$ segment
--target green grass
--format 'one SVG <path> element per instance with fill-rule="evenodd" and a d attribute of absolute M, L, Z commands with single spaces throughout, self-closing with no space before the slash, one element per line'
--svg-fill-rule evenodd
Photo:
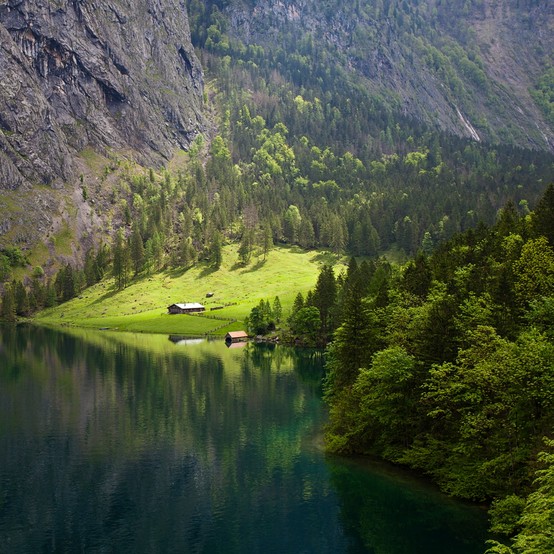
<path fill-rule="evenodd" d="M 87 165 L 95 174 L 100 175 L 104 168 L 110 161 L 105 157 L 96 152 L 92 147 L 88 147 L 80 152 L 80 157 L 84 160 Z"/>
<path fill-rule="evenodd" d="M 43 266 L 48 261 L 49 253 L 48 248 L 44 242 L 38 242 L 30 251 L 28 257 L 30 265 L 34 268 L 37 266 Z"/>
<path fill-rule="evenodd" d="M 70 255 L 72 252 L 73 234 L 70 228 L 67 223 L 63 223 L 63 225 L 61 228 L 52 238 L 56 253 L 59 255 Z"/>
<path fill-rule="evenodd" d="M 223 335 L 230 330 L 244 329 L 244 319 L 261 299 L 273 300 L 278 294 L 286 315 L 298 292 L 305 293 L 315 285 L 322 263 L 333 263 L 338 265 L 337 272 L 344 267 L 343 260 L 328 252 L 306 252 L 296 248 L 275 247 L 265 260 L 256 257 L 246 268 L 237 263 L 237 247 L 233 245 L 224 247 L 222 267 L 216 272 L 202 263 L 187 271 L 169 271 L 136 279 L 124 290 L 115 292 L 113 280 L 106 280 L 84 291 L 80 297 L 55 308 L 43 311 L 35 317 L 38 322 L 86 327 L 190 335 L 203 335 L 208 334 Z M 199 315 L 167 315 L 167 306 L 179 302 L 200 302 L 206 306 L 206 312 Z M 213 298 L 205 298 L 208 292 L 214 292 Z M 224 308 L 212 311 L 211 308 L 220 306 Z"/>

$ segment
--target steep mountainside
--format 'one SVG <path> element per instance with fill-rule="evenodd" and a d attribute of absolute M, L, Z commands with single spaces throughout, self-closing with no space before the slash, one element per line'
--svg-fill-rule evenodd
<path fill-rule="evenodd" d="M 275 54 L 277 72 L 280 66 L 293 64 L 297 66 L 296 84 L 303 85 L 310 80 L 323 82 L 343 69 L 343 78 L 353 80 L 379 97 L 395 112 L 416 118 L 433 127 L 480 141 L 513 144 L 528 148 L 554 150 L 554 127 L 551 83 L 542 91 L 540 82 L 549 75 L 554 49 L 554 4 L 548 0 L 468 0 L 464 2 L 447 2 L 443 0 L 388 0 L 345 2 L 333 0 L 224 0 L 207 3 L 218 7 L 224 17 L 212 18 L 212 29 L 204 38 L 201 31 L 196 40 L 219 53 L 227 48 L 257 62 L 253 43 Z M 219 40 L 218 31 L 230 37 L 230 41 Z"/>
<path fill-rule="evenodd" d="M 0 0 L 0 248 L 41 244 L 42 252 L 28 257 L 32 267 L 53 258 L 63 262 L 83 260 L 85 250 L 100 238 L 111 244 L 115 230 L 123 224 L 125 239 L 139 216 L 143 246 L 150 240 L 160 244 L 160 257 L 179 261 L 182 239 L 189 239 L 198 254 L 216 239 L 239 240 L 245 221 L 252 235 L 263 232 L 273 239 L 372 256 L 397 245 L 407 253 L 417 252 L 426 236 L 428 247 L 480 221 L 492 222 L 499 208 L 510 198 L 525 212 L 551 178 L 554 147 L 554 5 L 548 0 L 355 0 L 117 0 Z M 220 137 L 210 144 L 199 140 L 187 159 L 191 172 L 137 177 L 127 159 L 160 166 L 205 129 L 204 100 L 211 110 L 219 110 Z M 191 44 L 210 76 L 209 94 L 204 95 L 202 71 Z"/>
<path fill-rule="evenodd" d="M 203 84 L 202 70 L 192 48 L 185 4 L 178 0 L 123 0 L 116 3 L 99 0 L 9 0 L 0 3 L 0 191 L 20 189 L 20 198 L 31 186 L 46 185 L 56 188 L 73 181 L 80 172 L 77 153 L 89 147 L 99 152 L 125 152 L 142 162 L 151 163 L 170 156 L 174 148 L 186 148 L 203 127 L 201 111 Z M 28 207 L 39 220 L 53 211 L 52 196 L 43 192 L 41 196 L 47 210 L 31 203 Z M 8 217 L 2 222 L 0 233 L 7 233 L 12 225 Z M 37 227 L 23 219 L 24 226 Z"/>

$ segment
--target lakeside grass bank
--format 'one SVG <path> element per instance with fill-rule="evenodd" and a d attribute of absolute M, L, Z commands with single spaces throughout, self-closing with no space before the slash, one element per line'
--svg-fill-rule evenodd
<path fill-rule="evenodd" d="M 229 331 L 243 329 L 245 319 L 252 309 L 262 298 L 273 302 L 275 296 L 279 296 L 286 318 L 299 291 L 305 294 L 315 285 L 322 263 L 335 264 L 337 273 L 344 268 L 344 260 L 335 254 L 324 251 L 304 251 L 295 247 L 274 247 L 265 259 L 255 256 L 247 266 L 238 265 L 237 245 L 230 245 L 223 248 L 223 262 L 217 271 L 202 262 L 187 270 L 169 270 L 135 279 L 124 290 L 116 291 L 113 279 L 107 279 L 83 291 L 79 297 L 56 307 L 41 311 L 35 318 L 36 323 L 139 332 L 191 335 L 224 335 Z M 180 302 L 201 302 L 206 308 L 206 312 L 193 315 L 169 315 L 166 308 L 171 304 Z M 214 293 L 210 298 L 205 297 L 209 293 Z"/>

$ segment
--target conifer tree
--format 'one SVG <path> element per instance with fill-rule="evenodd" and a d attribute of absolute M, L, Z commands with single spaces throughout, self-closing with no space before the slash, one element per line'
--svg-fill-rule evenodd
<path fill-rule="evenodd" d="M 145 256 L 145 252 L 142 235 L 141 236 L 140 230 L 136 222 L 133 226 L 130 242 L 130 254 L 134 271 L 135 276 L 139 274 L 143 270 L 144 266 Z"/>
<path fill-rule="evenodd" d="M 219 269 L 221 265 L 222 261 L 222 238 L 220 232 L 216 231 L 213 236 L 212 241 L 210 247 L 210 260 L 211 264 L 215 269 Z"/>
<path fill-rule="evenodd" d="M 2 307 L 1 314 L 4 321 L 10 322 L 14 322 L 16 319 L 16 307 L 14 293 L 12 286 L 6 283 L 2 296 Z"/>
<path fill-rule="evenodd" d="M 194 264 L 197 258 L 197 254 L 192 241 L 192 238 L 189 236 L 182 240 L 181 247 L 181 262 L 184 268 L 187 268 Z"/>
<path fill-rule="evenodd" d="M 21 281 L 12 281 L 12 287 L 14 292 L 16 315 L 25 317 L 30 315 L 30 308 L 29 299 L 27 291 L 25 287 Z"/>
<path fill-rule="evenodd" d="M 91 286 L 97 282 L 96 276 L 95 263 L 95 255 L 94 250 L 91 246 L 87 251 L 85 255 L 84 265 L 84 269 L 85 281 L 87 287 Z"/>
<path fill-rule="evenodd" d="M 284 217 L 284 230 L 285 236 L 289 243 L 293 244 L 297 242 L 298 237 L 298 233 L 302 219 L 298 207 L 294 205 L 290 205 L 286 211 Z"/>
<path fill-rule="evenodd" d="M 335 312 L 335 306 L 337 298 L 337 290 L 336 281 L 333 269 L 331 265 L 325 264 L 321 269 L 315 288 L 313 296 L 313 305 L 318 308 L 321 319 L 321 331 L 322 337 L 325 341 L 335 326 L 334 318 Z"/>
<path fill-rule="evenodd" d="M 273 303 L 272 310 L 273 316 L 275 320 L 276 323 L 280 323 L 282 316 L 282 307 L 281 302 L 279 296 L 276 296 Z"/>
<path fill-rule="evenodd" d="M 243 232 L 240 245 L 238 250 L 238 254 L 239 260 L 242 265 L 246 265 L 250 261 L 252 252 L 253 240 L 253 230 L 244 228 Z"/>
<path fill-rule="evenodd" d="M 537 235 L 544 235 L 548 240 L 550 245 L 554 247 L 554 183 L 551 183 L 547 188 L 544 194 L 536 205 L 532 219 L 533 229 Z"/>
<path fill-rule="evenodd" d="M 106 244 L 101 244 L 98 249 L 96 253 L 94 266 L 94 270 L 96 282 L 99 282 L 104 276 L 107 270 L 109 263 L 111 254 L 109 246 Z"/>
<path fill-rule="evenodd" d="M 263 228 L 263 236 L 262 245 L 264 260 L 266 259 L 269 252 L 273 246 L 272 230 L 270 225 L 268 222 Z"/>
<path fill-rule="evenodd" d="M 56 290 L 54 285 L 51 279 L 48 279 L 47 284 L 46 282 L 45 288 L 44 299 L 45 297 L 44 303 L 45 307 L 54 307 L 57 302 Z"/>
<path fill-rule="evenodd" d="M 113 250 L 113 274 L 116 284 L 116 288 L 121 290 L 127 286 L 131 264 L 130 250 L 121 228 L 120 228 L 116 234 Z"/>
<path fill-rule="evenodd" d="M 39 277 L 34 274 L 30 284 L 29 299 L 30 303 L 31 311 L 36 311 L 42 308 L 45 304 L 45 288 Z"/>
<path fill-rule="evenodd" d="M 341 323 L 335 332 L 333 344 L 329 351 L 328 367 L 330 374 L 328 382 L 335 391 L 353 384 L 361 367 L 367 367 L 373 352 L 377 349 L 375 334 L 375 317 L 368 301 L 364 296 L 363 287 L 359 279 L 351 282 L 343 297 L 342 316 Z"/>
<path fill-rule="evenodd" d="M 304 307 L 304 298 L 301 292 L 299 292 L 296 296 L 293 304 L 292 311 L 293 313 L 297 312 Z"/>

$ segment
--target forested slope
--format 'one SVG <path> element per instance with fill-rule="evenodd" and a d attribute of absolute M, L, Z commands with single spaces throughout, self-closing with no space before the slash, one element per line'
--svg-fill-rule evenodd
<path fill-rule="evenodd" d="M 328 350 L 327 400 L 330 406 L 330 422 L 327 434 L 328 447 L 339 452 L 373 454 L 426 472 L 450 495 L 481 501 L 495 499 L 491 513 L 494 531 L 516 536 L 513 552 L 552 552 L 552 452 L 554 414 L 554 185 L 550 185 L 532 215 L 520 217 L 510 203 L 504 208 L 493 228 L 480 227 L 454 237 L 429 257 L 420 254 L 399 272 L 384 262 L 362 267 L 352 261 L 333 303 L 326 305 L 327 312 L 339 314 L 338 326 Z"/>
<path fill-rule="evenodd" d="M 447 2 L 439 0 L 384 0 L 351 2 L 302 0 L 273 1 L 215 0 L 204 2 L 188 0 L 193 41 L 209 51 L 242 60 L 246 67 L 271 65 L 276 76 L 310 92 L 319 88 L 332 93 L 343 89 L 343 102 L 334 97 L 331 102 L 347 117 L 352 88 L 367 96 L 370 119 L 383 111 L 406 115 L 435 129 L 490 143 L 500 142 L 525 147 L 552 149 L 551 74 L 554 11 L 549 1 L 521 0 Z M 331 98 L 319 97 L 326 103 Z"/>
<path fill-rule="evenodd" d="M 460 117 L 464 98 L 480 114 L 474 118 L 492 123 L 492 112 L 479 111 L 479 105 L 502 105 L 506 116 L 493 116 L 515 130 L 513 109 L 475 85 L 470 68 L 483 77 L 487 90 L 503 89 L 479 57 L 480 47 L 472 38 L 473 23 L 496 25 L 512 22 L 523 37 L 525 24 L 536 31 L 529 44 L 541 45 L 528 68 L 528 84 L 548 66 L 550 38 L 544 31 L 552 17 L 550 6 L 540 2 L 532 7 L 504 2 L 496 8 L 469 2 L 464 11 L 442 2 L 361 2 L 345 5 L 334 2 L 201 2 L 188 1 L 192 36 L 208 75 L 215 77 L 210 94 L 223 117 L 219 129 L 240 175 L 241 188 L 260 206 L 260 218 L 272 227 L 274 239 L 297 243 L 304 247 L 325 246 L 359 255 L 373 255 L 396 245 L 411 255 L 424 246 L 429 250 L 441 240 L 484 221 L 492 224 L 499 208 L 512 198 L 523 213 L 535 202 L 552 175 L 552 155 L 527 149 L 522 146 L 550 149 L 549 142 L 520 140 L 506 131 L 482 132 L 477 138 Z M 439 109 L 436 93 L 423 110 L 413 109 L 431 83 L 436 86 L 448 110 Z M 528 91 L 525 109 L 535 133 L 544 116 Z M 531 56 L 530 50 L 512 42 L 508 50 Z M 297 228 L 286 231 L 292 205 Z"/>
<path fill-rule="evenodd" d="M 164 169 L 143 169 L 115 151 L 104 156 L 86 151 L 88 170 L 75 185 L 70 199 L 57 192 L 64 205 L 56 219 L 60 229 L 32 227 L 45 235 L 41 255 L 26 255 L 25 233 L 14 235 L 15 228 L 3 236 L 15 238 L 0 254 L 0 275 L 3 280 L 27 274 L 38 264 L 36 278 L 43 287 L 54 287 L 58 267 L 65 268 L 48 303 L 67 299 L 112 270 L 119 287 L 125 287 L 131 278 L 170 267 L 186 269 L 198 259 L 217 260 L 222 243 L 239 242 L 240 264 L 247 264 L 255 251 L 267 251 L 273 243 L 283 242 L 307 248 L 320 247 L 356 255 L 375 256 L 387 251 L 400 260 L 421 250 L 428 254 L 443 240 L 482 223 L 493 224 L 499 209 L 511 199 L 520 215 L 527 215 L 553 176 L 553 156 L 546 151 L 521 148 L 513 138 L 494 145 L 494 136 L 479 141 L 462 133 L 402 107 L 389 83 L 365 74 L 360 62 L 353 63 L 355 51 L 370 57 L 386 45 L 371 29 L 390 29 L 392 44 L 421 65 L 434 43 L 438 53 L 443 30 L 463 50 L 457 53 L 469 57 L 471 41 L 463 32 L 464 21 L 497 21 L 488 8 L 482 13 L 470 2 L 466 14 L 439 3 L 433 8 L 429 2 L 358 3 L 338 10 L 332 1 L 316 11 L 312 2 L 251 4 L 252 19 L 244 17 L 246 3 L 187 2 L 192 36 L 208 79 L 204 101 L 214 123 L 211 131 L 190 145 L 189 152 Z M 538 50 L 529 75 L 547 66 L 549 38 L 542 35 L 552 9 L 540 1 L 533 6 L 505 4 L 503 19 L 522 18 L 538 32 L 531 42 Z M 401 42 L 399 36 L 412 40 L 419 32 L 429 51 L 426 55 Z M 344 42 L 347 28 L 367 45 L 359 50 Z M 435 59 L 435 70 L 446 72 L 452 63 L 440 54 Z M 47 303 L 35 282 L 35 309 Z M 543 100 L 548 99 L 549 80 L 542 79 Z M 17 202 L 7 195 L 1 199 L 8 208 Z M 18 194 L 19 201 L 36 196 Z M 18 312 L 29 312 L 23 301 Z M 393 64 L 397 72 L 407 64 Z M 27 291 L 34 285 L 27 276 Z M 6 218 L 8 228 L 16 217 Z M 274 23 L 285 20 L 283 28 Z"/>

